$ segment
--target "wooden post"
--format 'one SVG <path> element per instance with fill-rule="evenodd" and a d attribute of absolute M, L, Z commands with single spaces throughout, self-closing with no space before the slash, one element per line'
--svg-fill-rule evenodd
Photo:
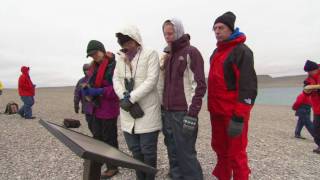
<path fill-rule="evenodd" d="M 102 164 L 97 162 L 85 159 L 84 160 L 84 164 L 83 162 L 84 167 L 83 176 L 83 180 L 100 180 L 101 172 L 101 168 Z"/>

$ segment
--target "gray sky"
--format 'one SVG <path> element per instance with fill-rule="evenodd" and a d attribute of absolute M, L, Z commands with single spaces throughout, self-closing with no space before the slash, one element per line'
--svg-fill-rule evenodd
<path fill-rule="evenodd" d="M 88 40 L 95 39 L 102 41 L 108 50 L 117 51 L 119 47 L 116 41 L 115 34 L 120 28 L 128 24 L 133 24 L 139 27 L 145 45 L 160 52 L 165 45 L 161 28 L 163 21 L 169 18 L 175 17 L 181 19 L 185 27 L 185 31 L 191 35 L 191 43 L 201 51 L 206 63 L 205 67 L 207 75 L 209 69 L 208 58 L 215 47 L 216 41 L 212 29 L 215 18 L 227 11 L 233 11 L 237 16 L 236 24 L 247 36 L 247 43 L 255 53 L 255 67 L 258 74 L 269 74 L 276 76 L 303 74 L 304 60 L 309 59 L 320 62 L 320 39 L 318 35 L 320 31 L 320 0 L 259 0 L 225 1 L 201 0 L 192 1 L 178 0 L 161 0 L 157 1 L 145 0 L 134 1 L 130 0 L 114 1 L 92 0 L 88 1 L 74 0 L 56 0 L 52 1 L 38 0 L 19 1 L 15 0 L 0 0 L 0 80 L 8 87 L 16 87 L 21 65 L 31 66 L 31 75 L 34 82 L 38 86 L 55 86 L 74 85 L 82 75 L 82 64 L 91 61 L 85 58 Z"/>

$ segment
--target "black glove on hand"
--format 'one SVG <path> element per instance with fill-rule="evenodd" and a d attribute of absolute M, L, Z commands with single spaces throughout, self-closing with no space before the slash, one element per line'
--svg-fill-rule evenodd
<path fill-rule="evenodd" d="M 144 112 L 138 103 L 136 103 L 132 105 L 129 111 L 130 115 L 135 119 L 142 118 L 144 116 Z"/>
<path fill-rule="evenodd" d="M 194 133 L 197 129 L 198 121 L 198 119 L 190 116 L 185 116 L 183 120 L 183 128 L 182 130 L 183 134 L 189 136 L 189 137 L 194 135 Z"/>
<path fill-rule="evenodd" d="M 129 99 L 125 98 L 126 99 L 121 99 L 120 102 L 120 107 L 124 110 L 128 112 L 129 112 L 130 109 L 133 104 L 131 103 Z"/>
<path fill-rule="evenodd" d="M 74 108 L 75 113 L 79 114 L 77 113 L 79 113 L 79 108 L 80 110 L 79 106 L 75 105 Z"/>
<path fill-rule="evenodd" d="M 242 117 L 238 117 L 234 115 L 233 116 L 230 122 L 228 129 L 228 134 L 230 137 L 234 137 L 238 136 L 242 133 L 243 129 L 243 123 L 244 125 L 243 119 Z"/>

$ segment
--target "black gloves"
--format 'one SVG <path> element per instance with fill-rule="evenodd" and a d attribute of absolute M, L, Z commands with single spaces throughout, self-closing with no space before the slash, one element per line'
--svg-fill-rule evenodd
<path fill-rule="evenodd" d="M 129 99 L 130 99 L 130 93 L 126 92 L 124 92 L 124 98 L 120 100 L 120 107 L 124 110 L 130 113 L 131 116 L 135 119 L 140 118 L 144 116 L 144 112 L 138 103 L 136 103 L 132 104 Z"/>
<path fill-rule="evenodd" d="M 189 136 L 189 137 L 194 135 L 194 133 L 197 129 L 198 123 L 198 119 L 194 117 L 188 116 L 188 115 L 184 117 L 183 122 L 183 127 L 182 131 L 184 135 Z"/>
<path fill-rule="evenodd" d="M 144 116 L 144 112 L 138 103 L 136 103 L 132 105 L 129 111 L 130 115 L 135 119 L 136 119 L 140 118 Z"/>
<path fill-rule="evenodd" d="M 131 103 L 129 99 L 130 99 L 130 93 L 126 91 L 126 92 L 123 93 L 124 97 L 124 98 L 120 100 L 120 107 L 124 110 L 128 112 L 133 104 Z"/>
<path fill-rule="evenodd" d="M 130 111 L 128 110 L 130 110 L 132 105 L 133 105 L 130 101 L 129 99 L 125 98 L 123 99 L 121 99 L 120 102 L 120 107 L 124 110 L 128 112 Z"/>
<path fill-rule="evenodd" d="M 228 130 L 228 134 L 230 137 L 234 137 L 238 136 L 242 133 L 243 129 L 243 125 L 244 125 L 243 119 L 242 117 L 238 117 L 234 115 L 233 116 L 229 124 Z"/>

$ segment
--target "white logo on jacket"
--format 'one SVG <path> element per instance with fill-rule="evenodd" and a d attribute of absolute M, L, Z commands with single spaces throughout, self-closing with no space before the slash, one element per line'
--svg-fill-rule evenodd
<path fill-rule="evenodd" d="M 186 59 L 182 56 L 179 56 L 178 60 L 180 61 L 184 61 Z"/>
<path fill-rule="evenodd" d="M 244 102 L 251 105 L 252 104 L 252 100 L 249 98 L 245 99 L 244 98 Z"/>

